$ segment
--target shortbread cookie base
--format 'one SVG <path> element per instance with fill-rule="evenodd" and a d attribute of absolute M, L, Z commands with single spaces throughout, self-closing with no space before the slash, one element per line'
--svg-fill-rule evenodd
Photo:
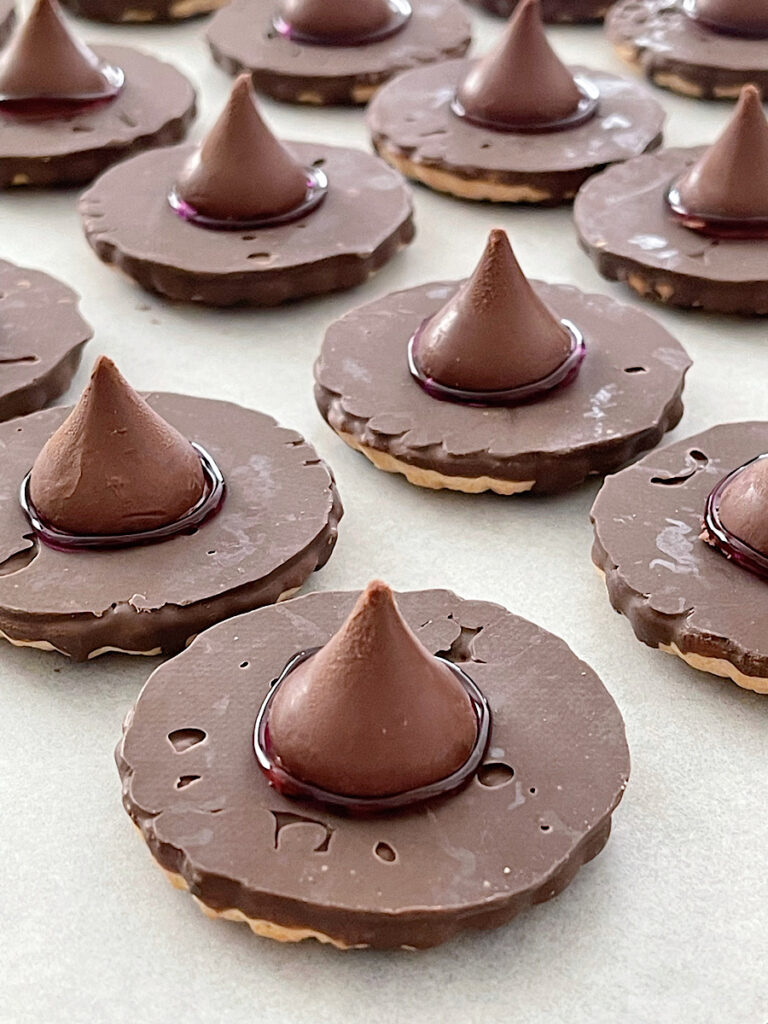
<path fill-rule="evenodd" d="M 732 100 L 737 99 L 744 85 L 754 83 L 756 75 L 752 74 L 745 74 L 742 81 L 715 82 L 710 88 L 705 88 L 701 81 L 694 78 L 689 78 L 678 72 L 667 71 L 646 66 L 642 58 L 642 50 L 631 44 L 618 44 L 613 47 L 618 56 L 637 71 L 645 74 L 657 86 L 689 98 L 702 99 L 715 99 Z M 765 82 L 768 84 L 768 75 Z"/>
<path fill-rule="evenodd" d="M 489 490 L 501 495 L 511 495 L 529 491 L 535 486 L 535 480 L 527 481 L 510 481 L 487 476 L 473 477 L 448 476 L 429 469 L 414 466 L 396 458 L 390 454 L 362 444 L 352 435 L 346 432 L 336 431 L 339 437 L 352 448 L 363 454 L 378 468 L 386 472 L 403 474 L 410 484 L 433 490 L 445 489 L 467 493 L 481 493 Z"/>

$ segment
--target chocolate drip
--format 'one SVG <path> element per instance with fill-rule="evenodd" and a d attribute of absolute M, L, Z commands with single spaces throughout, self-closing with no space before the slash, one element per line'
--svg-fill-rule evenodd
<path fill-rule="evenodd" d="M 76 39 L 67 26 L 56 0 L 37 0 L 28 17 L 10 44 L 0 63 L 0 105 L 13 111 L 16 105 L 35 100 L 54 100 L 72 103 L 85 103 L 113 98 L 122 86 L 123 76 L 120 70 L 104 63 L 83 43 Z"/>
<path fill-rule="evenodd" d="M 450 667 L 429 653 L 402 617 L 390 588 L 377 580 L 368 585 L 344 624 L 322 649 L 300 663 L 282 681 L 271 704 L 267 725 L 270 747 L 283 769 L 298 779 L 335 794 L 357 797 L 384 797 L 427 786 L 452 775 L 465 764 L 476 746 L 479 723 L 466 690 Z"/>
<path fill-rule="evenodd" d="M 687 227 L 707 233 L 737 236 L 741 233 L 748 235 L 768 229 L 768 125 L 762 108 L 759 90 L 750 85 L 744 87 L 733 115 L 723 132 L 710 148 L 671 187 L 668 198 L 672 211 Z"/>
<path fill-rule="evenodd" d="M 438 312 L 423 325 L 415 342 L 413 357 L 421 373 L 442 385 L 478 392 L 492 392 L 522 387 L 546 378 L 567 359 L 572 349 L 571 333 L 549 310 L 534 291 L 517 262 L 505 231 L 495 228 L 490 234 L 485 250 L 473 274 Z"/>
<path fill-rule="evenodd" d="M 103 356 L 97 360 L 89 383 L 72 412 L 46 443 L 34 463 L 29 482 L 29 497 L 38 516 L 55 530 L 78 535 L 111 535 L 137 533 L 175 522 L 201 500 L 206 482 L 198 455 L 190 443 L 151 409 L 145 400 L 133 390 L 110 360 Z"/>
<path fill-rule="evenodd" d="M 768 37 L 768 8 L 764 0 L 686 0 L 685 9 L 693 18 L 709 28 L 726 34 L 754 38 Z"/>
<path fill-rule="evenodd" d="M 505 130 L 543 130 L 570 125 L 586 119 L 594 112 L 595 96 L 586 97 L 583 90 L 550 46 L 544 31 L 538 0 L 522 0 L 501 37 L 491 51 L 472 66 L 458 85 L 454 107 L 456 113 L 480 124 Z"/>

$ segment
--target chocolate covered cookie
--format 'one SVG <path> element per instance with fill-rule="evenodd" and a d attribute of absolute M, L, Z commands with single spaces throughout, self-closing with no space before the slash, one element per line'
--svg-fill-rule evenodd
<path fill-rule="evenodd" d="M 541 8 L 543 20 L 550 23 L 574 23 L 593 22 L 602 20 L 610 4 L 610 0 L 541 0 Z M 518 5 L 518 0 L 466 0 L 470 3 L 500 17 L 507 18 L 511 15 Z"/>
<path fill-rule="evenodd" d="M 457 0 L 322 0 L 233 0 L 212 19 L 205 34 L 215 61 L 232 75 L 248 70 L 257 91 L 282 101 L 320 105 L 366 103 L 382 83 L 403 71 L 440 60 L 463 57 L 471 41 L 470 23 Z"/>
<path fill-rule="evenodd" d="M 85 183 L 115 162 L 152 147 L 177 142 L 183 138 L 195 114 L 195 89 L 178 70 L 145 54 L 126 47 L 106 46 L 91 50 L 72 35 L 64 21 L 55 0 L 37 0 L 29 16 L 13 38 L 0 63 L 0 187 L 70 185 Z"/>
<path fill-rule="evenodd" d="M 120 268 L 145 288 L 173 299 L 216 305 L 274 305 L 296 298 L 354 287 L 362 283 L 414 237 L 411 197 L 401 177 L 373 156 L 360 151 L 314 143 L 281 144 L 258 115 L 247 75 L 238 79 L 222 115 L 200 147 L 174 147 L 142 155 L 107 172 L 81 197 L 80 208 L 87 240 L 101 259 Z"/>
<path fill-rule="evenodd" d="M 525 280 L 503 231 L 493 231 L 482 259 L 468 282 L 435 282 L 392 294 L 350 312 L 330 326 L 315 366 L 315 396 L 321 414 L 340 437 L 384 471 L 402 473 L 411 483 L 428 488 L 497 493 L 558 492 L 577 485 L 591 474 L 611 472 L 642 451 L 654 446 L 681 418 L 683 381 L 690 362 L 683 348 L 659 324 L 642 313 L 603 296 L 585 294 L 573 287 Z"/>
<path fill-rule="evenodd" d="M 78 313 L 78 294 L 56 279 L 40 271 L 20 267 L 5 261 L 0 261 L 0 422 L 38 410 L 67 389 L 79 365 L 84 345 L 92 336 L 92 328 Z"/>
<path fill-rule="evenodd" d="M 154 393 L 142 398 L 127 384 L 110 361 L 101 356 L 81 400 L 72 410 L 55 407 L 0 426 L 0 635 L 17 645 L 57 650 L 79 661 L 110 651 L 140 654 L 175 653 L 211 623 L 287 596 L 331 556 L 342 511 L 331 472 L 299 434 L 278 426 L 270 417 L 232 404 L 180 395 Z"/>
<path fill-rule="evenodd" d="M 367 122 L 376 151 L 398 170 L 432 188 L 467 199 L 554 204 L 571 200 L 582 183 L 596 171 L 657 147 L 661 143 L 664 111 L 643 87 L 608 74 L 581 67 L 565 68 L 549 45 L 541 21 L 538 0 L 523 0 L 496 46 L 479 61 L 450 61 L 407 72 L 380 89 L 368 109 Z"/>
<path fill-rule="evenodd" d="M 99 22 L 112 23 L 172 23 L 207 14 L 220 8 L 227 0 L 61 0 L 63 6 L 77 16 Z"/>
<path fill-rule="evenodd" d="M 596 675 L 557 637 L 491 603 L 467 601 L 441 589 L 393 595 L 384 584 L 372 583 L 364 593 L 316 593 L 219 625 L 153 674 L 129 716 L 116 754 L 126 809 L 173 885 L 190 891 L 208 916 L 247 922 L 255 933 L 286 942 L 312 938 L 340 947 L 425 948 L 446 941 L 463 930 L 497 927 L 532 905 L 554 897 L 604 845 L 629 776 L 629 758 L 621 715 Z"/>
<path fill-rule="evenodd" d="M 724 424 L 654 452 L 605 482 L 591 511 L 595 530 L 593 560 L 604 575 L 613 608 L 628 617 L 639 640 L 681 658 L 695 668 L 727 678 L 748 689 L 768 693 L 768 457 L 768 421 Z"/>
<path fill-rule="evenodd" d="M 744 85 L 754 84 L 768 91 L 768 9 L 763 0 L 620 0 L 610 8 L 606 18 L 606 33 L 621 57 L 644 72 L 656 85 L 690 97 L 709 99 L 731 99 L 737 97 Z"/>
<path fill-rule="evenodd" d="M 756 88 L 749 86 L 744 89 L 728 126 L 711 147 L 665 149 L 612 168 L 587 183 L 577 197 L 573 214 L 580 242 L 604 277 L 624 282 L 639 295 L 668 304 L 725 313 L 768 315 L 768 127 Z"/>

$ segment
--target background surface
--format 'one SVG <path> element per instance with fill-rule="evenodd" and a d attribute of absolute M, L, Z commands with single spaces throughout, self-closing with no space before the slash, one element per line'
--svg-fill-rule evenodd
<path fill-rule="evenodd" d="M 147 295 L 97 261 L 81 235 L 74 192 L 0 194 L 0 256 L 59 275 L 82 293 L 82 310 L 97 332 L 66 401 L 78 396 L 96 354 L 108 353 L 137 388 L 181 391 L 249 404 L 302 431 L 335 470 L 346 510 L 335 555 L 304 589 L 358 588 L 375 574 L 404 589 L 446 585 L 466 597 L 496 600 L 560 635 L 599 672 L 625 715 L 634 771 L 608 847 L 561 896 L 492 933 L 469 936 L 426 954 L 340 953 L 314 943 L 286 946 L 253 937 L 246 927 L 206 920 L 189 898 L 168 886 L 123 812 L 112 752 L 125 714 L 157 660 L 109 656 L 79 667 L 54 654 L 0 647 L 0 1020 L 4 1022 L 259 1022 L 265 1024 L 513 1021 L 554 1024 L 664 1022 L 768 1023 L 768 919 L 766 878 L 768 751 L 768 702 L 637 643 L 627 622 L 614 613 L 590 561 L 589 511 L 597 482 L 557 499 L 527 499 L 428 493 L 377 471 L 330 433 L 313 406 L 311 368 L 326 325 L 353 305 L 419 282 L 467 275 L 478 258 L 490 226 L 506 227 L 526 272 L 634 301 L 619 286 L 603 282 L 577 246 L 568 209 L 527 211 L 459 202 L 419 189 L 415 192 L 418 232 L 415 243 L 358 291 L 267 312 L 224 312 L 174 306 Z M 767 417 L 768 343 L 765 323 L 669 312 L 644 303 L 685 344 L 696 362 L 688 378 L 685 416 L 673 439 L 726 420 Z M 230 81 L 209 59 L 200 21 L 178 27 L 107 28 L 79 22 L 85 39 L 131 43 L 170 59 L 190 75 L 201 93 L 201 115 L 192 136 L 197 139 L 225 101 Z M 368 148 L 361 111 L 297 109 L 264 103 L 269 119 L 286 138 L 316 138 Z M 732 108 L 679 99 L 656 90 L 669 114 L 667 138 L 672 145 L 710 141 Z M 596 27 L 549 30 L 558 51 L 571 61 L 625 73 Z M 477 54 L 487 48 L 502 24 L 475 14 Z"/>

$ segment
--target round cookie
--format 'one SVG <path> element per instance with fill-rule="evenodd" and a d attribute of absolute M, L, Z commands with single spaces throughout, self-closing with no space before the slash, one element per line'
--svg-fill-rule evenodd
<path fill-rule="evenodd" d="M 605 24 L 606 34 L 620 56 L 629 63 L 643 71 L 654 84 L 686 96 L 704 99 L 735 99 L 744 85 L 755 84 L 764 92 L 768 91 L 768 44 L 765 38 L 751 38 L 716 31 L 686 14 L 684 0 L 619 0 L 608 11 Z"/>
<path fill-rule="evenodd" d="M 611 168 L 587 183 L 578 194 L 573 211 L 580 243 L 604 277 L 624 282 L 638 294 L 667 304 L 716 312 L 755 315 L 768 315 L 768 126 L 756 87 L 746 86 L 726 128 L 711 147 L 662 150 Z"/>
<path fill-rule="evenodd" d="M 635 455 L 654 446 L 682 417 L 682 387 L 690 360 L 682 347 L 654 319 L 604 296 L 585 294 L 573 287 L 531 281 L 536 296 L 553 315 L 571 322 L 583 336 L 587 351 L 576 378 L 521 405 L 495 405 L 439 400 L 418 384 L 409 367 L 409 341 L 422 324 L 465 291 L 463 282 L 435 282 L 392 294 L 346 313 L 328 329 L 315 368 L 315 397 L 322 416 L 346 443 L 363 453 L 377 468 L 402 474 L 412 483 L 426 488 L 507 494 L 526 492 L 555 493 L 576 486 L 588 476 L 614 471 Z M 506 270 L 505 276 L 492 274 L 492 294 L 505 295 L 519 284 Z M 472 280 L 476 281 L 494 253 L 494 235 Z M 490 338 L 502 329 L 491 320 L 482 333 Z M 520 339 L 529 339 L 528 322 L 520 324 Z M 478 361 L 487 364 L 493 357 L 479 354 Z M 470 323 L 477 313 L 470 307 L 466 313 Z M 480 296 L 487 278 L 479 277 Z"/>
<path fill-rule="evenodd" d="M 189 81 L 175 68 L 141 52 L 123 46 L 101 46 L 91 52 L 71 35 L 54 0 L 39 0 L 7 50 L 0 65 L 0 90 L 12 105 L 2 111 L 3 127 L 0 143 L 0 187 L 72 185 L 88 182 L 110 165 L 149 148 L 178 142 L 184 137 L 196 111 L 195 91 Z M 107 86 L 124 76 L 124 81 L 99 100 L 77 102 L 76 82 L 81 79 L 89 81 L 96 75 L 99 60 L 107 70 L 104 76 Z M 55 107 L 60 93 L 62 101 L 60 108 L 41 116 L 27 106 L 47 103 L 52 95 Z"/>
<path fill-rule="evenodd" d="M 319 105 L 367 103 L 378 87 L 395 75 L 422 64 L 464 56 L 471 41 L 470 24 L 461 6 L 454 0 L 414 0 L 411 17 L 401 30 L 381 40 L 360 45 L 339 45 L 313 44 L 287 38 L 276 31 L 271 21 L 277 0 L 233 0 L 212 19 L 206 30 L 206 38 L 214 60 L 231 75 L 249 71 L 257 91 L 281 101 Z"/>
<path fill-rule="evenodd" d="M 542 0 L 541 7 L 544 21 L 550 23 L 574 23 L 593 22 L 602 20 L 610 5 L 610 0 Z M 466 0 L 470 3 L 500 17 L 507 18 L 513 13 L 518 4 L 518 0 Z"/>
<path fill-rule="evenodd" d="M 207 14 L 220 8 L 227 0 L 61 0 L 64 7 L 77 16 L 99 22 L 140 24 L 147 23 L 172 23 Z"/>
<path fill-rule="evenodd" d="M 154 857 L 176 887 L 189 889 L 207 915 L 247 922 L 256 933 L 286 942 L 312 937 L 341 947 L 426 948 L 444 942 L 463 930 L 497 927 L 528 907 L 556 896 L 604 845 L 630 770 L 622 717 L 596 675 L 557 637 L 491 603 L 463 600 L 448 591 L 434 590 L 399 594 L 400 611 L 425 648 L 462 667 L 484 693 L 493 715 L 486 759 L 473 779 L 456 793 L 386 814 L 355 816 L 280 795 L 260 771 L 253 749 L 254 721 L 270 686 L 297 651 L 326 644 L 342 625 L 359 596 L 354 593 L 316 593 L 218 625 L 153 674 L 126 722 L 116 758 L 123 785 L 123 803 Z"/>
<path fill-rule="evenodd" d="M 361 151 L 315 143 L 279 144 L 256 112 L 245 75 L 235 84 L 228 106 L 201 148 L 182 146 L 150 152 L 111 168 L 82 195 L 79 206 L 87 240 L 100 258 L 126 272 L 143 287 L 173 299 L 222 306 L 241 304 L 264 306 L 359 285 L 414 238 L 411 196 L 401 177 L 375 157 Z M 292 219 L 291 197 L 284 194 L 295 178 L 302 201 L 310 175 L 317 181 L 327 178 L 327 192 L 318 187 L 312 206 Z M 210 228 L 185 212 L 192 209 L 184 196 L 193 195 L 210 204 Z M 288 204 L 288 212 L 269 219 L 273 208 L 254 210 L 253 220 L 248 220 L 250 205 L 270 202 Z M 168 194 L 183 180 L 189 191 L 172 206 Z M 251 159 L 243 161 L 243 152 L 250 147 Z"/>
<path fill-rule="evenodd" d="M 611 603 L 618 612 L 627 616 L 639 641 L 681 658 L 695 668 L 730 679 L 746 689 L 768 693 L 768 586 L 764 580 L 725 557 L 700 538 L 707 497 L 722 477 L 768 449 L 768 421 L 723 424 L 652 453 L 604 482 L 590 514 L 596 531 L 592 559 L 605 578 Z"/>
<path fill-rule="evenodd" d="M 66 285 L 41 271 L 22 268 L 6 261 L 0 261 L 0 422 L 38 410 L 67 389 L 79 365 L 84 345 L 93 335 L 92 329 L 80 315 L 77 308 L 79 296 Z"/>
<path fill-rule="evenodd" d="M 376 152 L 402 173 L 436 190 L 467 199 L 552 204 L 570 201 L 587 178 L 611 163 L 623 161 L 660 145 L 665 112 L 646 89 L 609 74 L 582 67 L 565 68 L 549 45 L 541 23 L 538 0 L 524 0 L 494 48 L 478 61 L 449 61 L 407 72 L 380 89 L 368 108 L 367 123 Z"/>
<path fill-rule="evenodd" d="M 298 588 L 312 571 L 323 566 L 332 553 L 342 509 L 330 470 L 300 435 L 277 425 L 271 417 L 230 403 L 180 395 L 152 393 L 145 398 L 150 408 L 183 437 L 204 447 L 224 475 L 225 493 L 221 507 L 201 524 L 160 542 L 111 548 L 59 549 L 40 539 L 19 502 L 19 487 L 33 464 L 32 495 L 40 452 L 71 411 L 55 407 L 0 426 L 0 635 L 15 645 L 54 649 L 80 662 L 108 651 L 142 654 L 173 654 L 214 622 L 280 599 Z M 64 506 L 97 470 L 98 448 L 85 447 L 73 492 L 64 495 Z M 128 471 L 115 464 L 105 470 L 109 490 L 124 488 Z M 93 377 L 114 388 L 115 368 L 101 359 Z M 97 497 L 75 498 L 89 518 L 101 512 Z M 48 488 L 68 489 L 62 475 L 50 470 L 44 478 Z M 97 445 L 106 432 L 97 425 L 91 427 L 91 445 Z M 119 508 L 131 509 L 127 494 Z M 129 447 L 141 453 L 141 443 Z"/>

